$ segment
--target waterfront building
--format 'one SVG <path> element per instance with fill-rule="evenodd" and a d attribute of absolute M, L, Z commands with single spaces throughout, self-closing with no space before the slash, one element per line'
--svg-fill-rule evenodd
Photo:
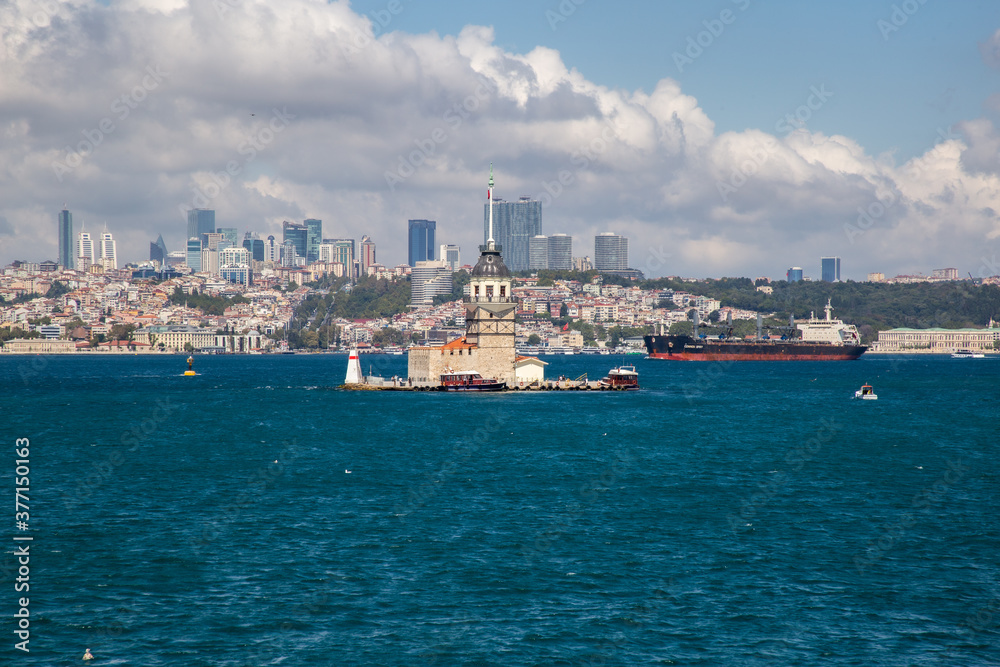
<path fill-rule="evenodd" d="M 497 250 L 503 253 L 506 265 L 510 271 L 524 271 L 530 269 L 530 239 L 543 233 L 542 224 L 542 203 L 522 195 L 517 202 L 508 202 L 497 198 L 491 190 L 488 194 L 489 201 L 484 207 L 484 243 L 490 236 L 488 230 L 489 220 L 492 214 L 492 234 Z"/>
<path fill-rule="evenodd" d="M 541 235 L 535 235 L 529 241 L 529 270 L 548 269 L 549 240 L 547 236 Z"/>
<path fill-rule="evenodd" d="M 58 219 L 58 263 L 62 265 L 65 269 L 75 269 L 75 254 L 72 215 L 67 209 L 63 209 L 59 214 Z"/>
<path fill-rule="evenodd" d="M 803 269 L 800 267 L 790 267 L 786 273 L 786 279 L 789 283 L 794 282 L 803 281 Z"/>
<path fill-rule="evenodd" d="M 294 245 L 296 254 L 303 258 L 308 258 L 308 236 L 309 230 L 305 225 L 285 220 L 282 225 L 283 235 L 282 243 L 284 245 L 291 241 Z M 284 264 L 290 266 L 293 264 Z"/>
<path fill-rule="evenodd" d="M 573 268 L 572 247 L 572 236 L 562 233 L 548 236 L 548 255 L 547 257 L 548 269 L 557 270 L 569 270 Z"/>
<path fill-rule="evenodd" d="M 452 272 L 449 264 L 441 259 L 433 261 L 418 261 L 411 271 L 411 305 L 415 307 L 433 305 L 433 296 L 448 294 L 453 290 Z"/>
<path fill-rule="evenodd" d="M 305 219 L 303 224 L 307 229 L 307 246 L 305 255 L 307 263 L 316 262 L 319 258 L 319 253 L 318 249 L 322 239 L 322 220 L 318 219 Z"/>
<path fill-rule="evenodd" d="M 494 378 L 512 385 L 516 382 L 515 359 L 515 317 L 518 300 L 513 296 L 511 272 L 505 264 L 499 248 L 493 236 L 492 194 L 494 182 L 491 168 L 489 187 L 490 198 L 487 204 L 487 241 L 480 249 L 481 255 L 471 274 L 468 296 L 464 299 L 465 307 L 466 335 L 442 346 L 410 348 L 408 356 L 408 378 L 416 385 L 440 386 L 440 374 L 446 371 L 475 371 L 485 378 Z"/>
<path fill-rule="evenodd" d="M 821 259 L 821 280 L 824 282 L 840 282 L 841 278 L 841 259 L 838 257 L 825 257 Z"/>
<path fill-rule="evenodd" d="M 606 232 L 595 235 L 595 245 L 594 266 L 598 271 L 605 270 L 628 270 L 628 238 L 610 232 Z"/>
<path fill-rule="evenodd" d="M 423 261 L 431 261 L 435 259 L 434 246 L 436 226 L 436 221 L 410 219 L 408 223 L 408 263 L 411 267 L 416 266 L 416 262 Z"/>
<path fill-rule="evenodd" d="M 943 353 L 951 353 L 959 349 L 965 349 L 981 351 L 993 351 L 1000 338 L 1000 325 L 991 320 L 985 329 L 970 328 L 949 329 L 937 328 L 920 329 L 898 328 L 879 332 L 878 338 L 873 347 L 874 352 L 897 352 L 920 351 Z"/>
<path fill-rule="evenodd" d="M 113 238 L 111 233 L 106 231 L 101 234 L 100 245 L 100 264 L 105 271 L 110 270 L 115 270 L 118 268 L 116 242 Z"/>
<path fill-rule="evenodd" d="M 215 211 L 210 209 L 193 209 L 188 211 L 187 230 L 186 238 L 198 238 L 204 245 L 205 241 L 204 235 L 216 232 Z"/>

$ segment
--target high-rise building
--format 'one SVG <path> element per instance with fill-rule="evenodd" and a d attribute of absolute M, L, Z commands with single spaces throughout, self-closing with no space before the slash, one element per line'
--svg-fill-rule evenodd
<path fill-rule="evenodd" d="M 609 232 L 595 235 L 594 267 L 599 271 L 604 270 L 624 270 L 628 268 L 628 238 Z"/>
<path fill-rule="evenodd" d="M 548 268 L 549 241 L 548 237 L 541 235 L 535 235 L 529 241 L 529 269 L 533 270 L 544 269 Z"/>
<path fill-rule="evenodd" d="M 542 234 L 542 203 L 524 195 L 516 202 L 507 202 L 493 195 L 493 237 L 502 252 L 506 265 L 510 271 L 523 271 L 529 269 L 529 247 L 531 238 Z M 489 203 L 484 206 L 484 243 L 488 241 Z"/>
<path fill-rule="evenodd" d="M 307 248 L 305 257 L 308 263 L 316 262 L 319 258 L 318 248 L 322 239 L 322 220 L 318 219 L 306 219 L 303 223 L 307 229 Z"/>
<path fill-rule="evenodd" d="M 216 232 L 215 211 L 210 209 L 193 209 L 188 211 L 187 232 L 187 238 L 197 238 L 205 243 L 205 235 Z"/>
<path fill-rule="evenodd" d="M 200 237 L 196 236 L 189 238 L 186 243 L 186 265 L 191 268 L 192 272 L 197 273 L 201 271 L 202 242 Z"/>
<path fill-rule="evenodd" d="M 281 265 L 284 267 L 294 267 L 298 265 L 298 260 L 305 261 L 304 256 L 299 255 L 295 243 L 292 239 L 287 239 L 282 244 L 280 248 L 281 258 Z"/>
<path fill-rule="evenodd" d="M 215 231 L 223 235 L 225 239 L 230 243 L 229 247 L 235 247 L 239 246 L 238 235 L 237 229 L 232 227 L 218 227 Z"/>
<path fill-rule="evenodd" d="M 89 233 L 81 231 L 78 235 L 75 256 L 77 260 L 76 265 L 80 270 L 85 271 L 95 263 L 96 256 L 93 241 Z"/>
<path fill-rule="evenodd" d="M 548 268 L 555 270 L 569 270 L 573 268 L 572 257 L 572 237 L 562 233 L 552 235 L 548 237 Z"/>
<path fill-rule="evenodd" d="M 451 293 L 453 288 L 452 272 L 449 264 L 444 260 L 436 261 L 418 261 L 413 267 L 411 273 L 411 305 L 416 306 L 433 305 L 433 296 Z"/>
<path fill-rule="evenodd" d="M 572 266 L 573 270 L 581 272 L 593 270 L 593 264 L 590 258 L 586 256 L 584 257 L 572 257 Z"/>
<path fill-rule="evenodd" d="M 156 242 L 150 242 L 150 252 L 149 257 L 150 261 L 157 262 L 160 266 L 164 265 L 169 254 L 161 233 Z"/>
<path fill-rule="evenodd" d="M 841 259 L 838 257 L 823 257 L 821 260 L 821 279 L 825 282 L 839 282 L 841 279 Z"/>
<path fill-rule="evenodd" d="M 308 229 L 305 225 L 289 221 L 283 221 L 283 237 L 282 241 L 283 245 L 291 241 L 295 248 L 295 252 L 305 260 L 308 256 Z M 293 266 L 294 264 L 285 264 L 288 266 Z"/>
<path fill-rule="evenodd" d="M 957 268 L 946 268 L 942 269 L 936 269 L 932 270 L 931 278 L 946 280 L 958 280 L 958 272 Z"/>
<path fill-rule="evenodd" d="M 408 223 L 408 263 L 411 267 L 416 266 L 416 262 L 423 261 L 433 261 L 435 257 L 435 241 L 436 221 L 428 220 L 418 220 L 410 219 Z"/>
<path fill-rule="evenodd" d="M 355 239 L 337 239 L 327 238 L 322 240 L 321 246 L 329 246 L 330 248 L 325 251 L 321 250 L 321 261 L 339 262 L 345 265 L 345 275 L 352 277 L 354 276 L 354 263 L 356 256 L 356 244 Z"/>
<path fill-rule="evenodd" d="M 276 263 L 280 262 L 280 246 L 273 235 L 269 235 L 264 244 L 264 261 L 269 262 Z"/>
<path fill-rule="evenodd" d="M 786 273 L 786 280 L 789 282 L 797 282 L 803 280 L 803 269 L 800 267 L 790 267 Z"/>
<path fill-rule="evenodd" d="M 265 261 L 265 243 L 256 232 L 247 231 L 245 234 L 242 246 L 250 252 L 250 257 L 252 261 Z"/>
<path fill-rule="evenodd" d="M 105 270 L 114 270 L 118 269 L 116 243 L 113 238 L 111 233 L 106 231 L 101 234 L 100 245 L 100 263 Z"/>
<path fill-rule="evenodd" d="M 248 286 L 252 284 L 252 272 L 250 266 L 250 251 L 242 247 L 227 247 L 219 252 L 219 275 L 223 280 Z"/>
<path fill-rule="evenodd" d="M 75 254 L 72 215 L 67 209 L 63 209 L 59 214 L 58 219 L 58 262 L 66 269 L 75 269 Z"/>
<path fill-rule="evenodd" d="M 461 265 L 460 256 L 460 246 L 449 244 L 441 244 L 439 248 L 439 259 L 445 261 L 450 265 L 453 272 L 457 271 Z"/>
<path fill-rule="evenodd" d="M 376 257 L 376 245 L 369 236 L 363 234 L 360 245 L 360 252 L 361 270 L 363 275 L 368 275 L 369 268 L 377 264 Z"/>

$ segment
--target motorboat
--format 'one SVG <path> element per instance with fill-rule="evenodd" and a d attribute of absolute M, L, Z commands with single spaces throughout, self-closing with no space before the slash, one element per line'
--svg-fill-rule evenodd
<path fill-rule="evenodd" d="M 484 378 L 476 371 L 446 371 L 440 375 L 441 388 L 446 391 L 470 391 L 483 392 L 502 391 L 506 388 L 506 384 L 500 380 Z"/>
<path fill-rule="evenodd" d="M 608 376 L 599 381 L 602 388 L 618 390 L 635 390 L 639 389 L 638 374 L 634 366 L 621 366 L 610 369 Z"/>
<path fill-rule="evenodd" d="M 874 391 L 872 385 L 864 384 L 860 389 L 855 392 L 855 398 L 859 398 L 865 400 L 877 400 L 877 396 Z"/>
<path fill-rule="evenodd" d="M 957 349 L 951 356 L 956 359 L 963 358 L 985 358 L 985 354 L 981 352 L 977 352 L 969 349 Z"/>

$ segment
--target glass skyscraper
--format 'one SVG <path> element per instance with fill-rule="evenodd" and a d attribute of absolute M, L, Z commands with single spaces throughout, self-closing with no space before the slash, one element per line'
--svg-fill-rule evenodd
<path fill-rule="evenodd" d="M 572 269 L 572 237 L 565 234 L 554 234 L 548 238 L 548 268 L 558 270 L 568 270 Z"/>
<path fill-rule="evenodd" d="M 303 221 L 307 229 L 307 253 L 306 256 L 308 264 L 319 260 L 319 248 L 322 238 L 322 221 L 318 219 L 307 219 Z"/>
<path fill-rule="evenodd" d="M 198 237 L 192 237 L 187 240 L 186 247 L 186 264 L 196 273 L 201 271 L 202 247 L 202 240 Z"/>
<path fill-rule="evenodd" d="M 194 209 L 188 211 L 187 234 L 186 239 L 197 238 L 204 244 L 208 238 L 205 235 L 216 232 L 215 210 L 207 209 Z"/>
<path fill-rule="evenodd" d="M 415 267 L 417 261 L 433 261 L 435 257 L 435 241 L 436 221 L 428 220 L 416 220 L 410 219 L 408 223 L 408 266 Z"/>
<path fill-rule="evenodd" d="M 501 246 L 504 262 L 510 271 L 524 271 L 529 269 L 530 261 L 530 239 L 542 234 L 542 203 L 522 196 L 518 202 L 508 202 L 495 198 L 493 202 L 493 237 L 496 243 Z M 484 246 L 489 237 L 489 201 L 484 206 Z"/>
<path fill-rule="evenodd" d="M 168 254 L 162 234 L 158 236 L 157 242 L 150 242 L 150 252 L 149 259 L 156 262 L 162 266 L 165 264 Z"/>
<path fill-rule="evenodd" d="M 789 282 L 797 282 L 803 280 L 803 269 L 800 267 L 790 267 L 786 273 L 786 280 Z"/>
<path fill-rule="evenodd" d="M 59 213 L 58 222 L 58 262 L 66 269 L 75 269 L 73 224 L 71 212 L 65 209 Z"/>
<path fill-rule="evenodd" d="M 821 260 L 821 271 L 822 281 L 827 282 L 840 282 L 840 257 L 823 257 Z"/>
<path fill-rule="evenodd" d="M 294 245 L 296 254 L 305 259 L 308 259 L 308 229 L 306 225 L 287 221 L 283 221 L 283 234 L 282 243 L 285 244 L 291 241 Z"/>
<path fill-rule="evenodd" d="M 628 238 L 608 232 L 599 234 L 595 238 L 594 268 L 598 270 L 623 270 L 628 269 Z"/>

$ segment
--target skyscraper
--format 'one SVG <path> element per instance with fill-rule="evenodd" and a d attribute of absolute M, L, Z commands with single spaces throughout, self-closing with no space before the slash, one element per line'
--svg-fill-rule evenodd
<path fill-rule="evenodd" d="M 542 203 L 524 195 L 517 202 L 507 202 L 501 199 L 497 199 L 494 192 L 493 201 L 493 237 L 501 249 L 506 265 L 510 271 L 523 271 L 529 269 L 529 247 L 531 238 L 542 234 Z M 484 244 L 488 239 L 488 228 L 489 207 L 488 202 L 484 207 Z"/>
<path fill-rule="evenodd" d="M 840 277 L 841 261 L 839 257 L 823 257 L 821 260 L 821 271 L 822 281 L 827 282 L 839 282 L 841 278 Z"/>
<path fill-rule="evenodd" d="M 535 235 L 529 241 L 529 269 L 533 270 L 544 269 L 548 268 L 549 241 L 548 237 L 541 235 Z"/>
<path fill-rule="evenodd" d="M 594 267 L 598 270 L 624 270 L 628 268 L 628 238 L 609 232 L 595 235 Z"/>
<path fill-rule="evenodd" d="M 410 219 L 408 223 L 408 264 L 412 267 L 416 266 L 417 261 L 433 261 L 435 257 L 435 241 L 436 221 L 428 220 L 418 220 Z"/>
<path fill-rule="evenodd" d="M 440 259 L 447 262 L 450 266 L 453 272 L 457 271 L 461 265 L 460 256 L 460 246 L 449 244 L 441 244 L 439 250 L 439 255 Z"/>
<path fill-rule="evenodd" d="M 216 232 L 215 211 L 210 209 L 193 209 L 188 211 L 187 234 L 187 238 L 197 238 L 204 243 L 205 239 L 204 235 Z"/>
<path fill-rule="evenodd" d="M 95 255 L 93 241 L 89 233 L 81 231 L 78 235 L 76 250 L 77 266 L 82 270 L 86 271 L 89 267 L 95 263 Z"/>
<path fill-rule="evenodd" d="M 432 305 L 434 296 L 450 293 L 453 289 L 452 272 L 449 264 L 443 260 L 437 261 L 420 261 L 412 267 L 411 278 L 411 306 L 425 306 Z"/>
<path fill-rule="evenodd" d="M 257 233 L 248 231 L 245 235 L 242 246 L 248 250 L 252 261 L 265 261 L 265 244 Z"/>
<path fill-rule="evenodd" d="M 169 254 L 161 233 L 156 242 L 151 242 L 149 259 L 163 266 Z"/>
<path fill-rule="evenodd" d="M 548 268 L 556 270 L 568 270 L 572 269 L 572 237 L 565 234 L 555 234 L 548 237 Z"/>
<path fill-rule="evenodd" d="M 116 243 L 113 238 L 111 233 L 106 231 L 101 234 L 100 245 L 100 263 L 105 270 L 114 270 L 118 269 L 117 258 Z"/>
<path fill-rule="evenodd" d="M 283 221 L 283 236 L 282 243 L 285 244 L 291 241 L 294 245 L 296 253 L 304 259 L 308 259 L 308 229 L 306 225 L 288 221 Z"/>
<path fill-rule="evenodd" d="M 306 256 L 308 264 L 319 260 L 319 253 L 318 249 L 322 239 L 322 221 L 318 219 L 307 219 L 303 221 L 307 229 L 307 253 Z"/>
<path fill-rule="evenodd" d="M 199 236 L 189 237 L 186 243 L 186 265 L 191 268 L 193 273 L 197 273 L 201 271 L 202 242 Z"/>
<path fill-rule="evenodd" d="M 264 261 L 276 263 L 280 261 L 280 246 L 273 235 L 269 235 L 264 244 Z"/>
<path fill-rule="evenodd" d="M 225 239 L 230 243 L 229 247 L 235 247 L 239 246 L 237 228 L 229 227 L 218 227 L 215 231 L 224 235 Z"/>
<path fill-rule="evenodd" d="M 226 247 L 219 254 L 219 275 L 223 280 L 248 286 L 252 284 L 252 274 L 250 266 L 250 251 L 242 247 Z"/>
<path fill-rule="evenodd" d="M 72 216 L 71 212 L 64 208 L 59 214 L 58 219 L 58 262 L 66 269 L 74 269 L 75 265 L 74 242 Z"/>
<path fill-rule="evenodd" d="M 376 245 L 369 236 L 363 234 L 360 246 L 360 250 L 361 270 L 363 275 L 367 275 L 369 268 L 377 263 L 376 258 Z"/>
<path fill-rule="evenodd" d="M 790 267 L 786 273 L 786 280 L 789 282 L 795 282 L 803 280 L 803 271 L 801 267 Z"/>

